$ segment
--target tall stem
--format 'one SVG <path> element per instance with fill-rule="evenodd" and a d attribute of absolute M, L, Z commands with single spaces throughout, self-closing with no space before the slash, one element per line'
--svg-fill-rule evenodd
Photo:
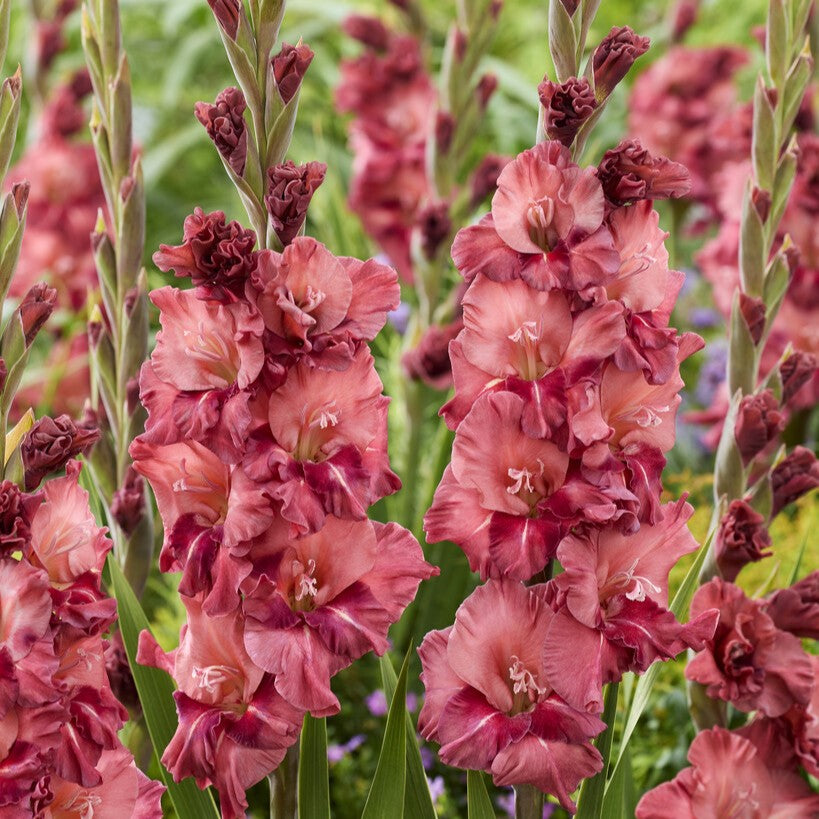
<path fill-rule="evenodd" d="M 544 794 L 532 785 L 525 784 L 515 786 L 515 819 L 542 819 L 544 804 Z"/>
<path fill-rule="evenodd" d="M 297 819 L 298 768 L 299 764 L 299 744 L 297 743 L 289 748 L 284 759 L 277 769 L 269 776 L 270 790 L 270 819 Z"/>

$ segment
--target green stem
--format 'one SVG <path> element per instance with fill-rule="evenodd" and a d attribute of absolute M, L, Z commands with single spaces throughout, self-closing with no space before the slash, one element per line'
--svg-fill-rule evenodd
<path fill-rule="evenodd" d="M 297 819 L 298 770 L 299 758 L 299 746 L 298 742 L 289 748 L 284 759 L 277 769 L 268 777 L 270 785 L 270 819 Z"/>
<path fill-rule="evenodd" d="M 544 803 L 544 794 L 533 786 L 528 784 L 515 785 L 515 792 L 516 796 L 515 805 L 515 819 L 542 819 Z"/>

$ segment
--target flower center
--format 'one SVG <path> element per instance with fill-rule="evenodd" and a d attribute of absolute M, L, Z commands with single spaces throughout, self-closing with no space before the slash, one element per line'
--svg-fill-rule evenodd
<path fill-rule="evenodd" d="M 646 242 L 639 250 L 635 251 L 621 267 L 616 280 L 619 282 L 640 274 L 648 270 L 658 260 L 650 252 L 650 246 Z"/>
<path fill-rule="evenodd" d="M 539 360 L 539 351 L 537 346 L 540 338 L 538 323 L 534 321 L 526 321 L 512 333 L 507 336 L 509 340 L 520 346 L 521 358 L 518 364 L 518 369 L 521 376 L 527 380 L 536 380 L 546 372 L 546 365 Z"/>
<path fill-rule="evenodd" d="M 538 458 L 538 469 L 532 470 L 525 466 L 520 468 L 511 467 L 506 471 L 511 482 L 506 489 L 508 494 L 518 496 L 527 503 L 530 507 L 534 507 L 544 494 L 541 478 L 545 470 L 545 464 Z"/>
<path fill-rule="evenodd" d="M 669 412 L 670 406 L 654 407 L 643 405 L 621 413 L 617 417 L 618 420 L 644 428 L 653 428 L 659 426 L 662 422 L 662 413 Z"/>
<path fill-rule="evenodd" d="M 329 439 L 328 431 L 332 431 L 340 422 L 341 411 L 334 399 L 313 411 L 306 420 L 299 437 L 294 456 L 297 460 L 323 460 L 320 456 L 321 447 L 325 445 Z"/>
<path fill-rule="evenodd" d="M 599 592 L 599 598 L 602 604 L 615 595 L 624 594 L 628 600 L 643 602 L 649 592 L 659 594 L 662 590 L 645 576 L 635 574 L 637 568 L 638 560 L 636 558 L 629 568 L 611 575 Z"/>
<path fill-rule="evenodd" d="M 555 210 L 554 200 L 549 195 L 538 200 L 531 201 L 527 210 L 526 216 L 529 227 L 529 236 L 537 246 L 546 251 L 552 249 L 550 240 L 554 232 L 552 226 Z"/>
<path fill-rule="evenodd" d="M 211 373 L 222 379 L 228 384 L 235 382 L 239 369 L 238 361 L 234 360 L 236 355 L 236 351 L 221 334 L 210 331 L 206 328 L 204 321 L 199 321 L 197 331 L 184 330 L 183 334 L 186 344 L 184 351 L 186 356 L 194 359 L 204 366 Z"/>
<path fill-rule="evenodd" d="M 202 667 L 195 666 L 192 671 L 192 676 L 198 687 L 205 689 L 209 693 L 213 695 L 218 694 L 218 686 L 230 681 L 239 675 L 238 669 L 224 665 L 213 665 Z"/>
<path fill-rule="evenodd" d="M 298 339 L 304 342 L 308 333 L 316 324 L 316 319 L 310 314 L 320 306 L 326 298 L 326 294 L 311 285 L 307 285 L 303 295 L 299 298 L 290 290 L 284 287 L 276 288 L 277 306 L 283 311 L 283 323 L 286 335 L 292 339 Z"/>
<path fill-rule="evenodd" d="M 318 591 L 317 582 L 315 577 L 316 563 L 315 559 L 308 559 L 306 567 L 299 560 L 294 560 L 292 565 L 294 580 L 294 609 L 300 611 L 311 610 L 314 606 L 314 599 Z"/>
<path fill-rule="evenodd" d="M 183 475 L 172 483 L 172 491 L 180 493 L 189 493 L 204 496 L 211 496 L 205 501 L 215 514 L 217 519 L 207 521 L 213 525 L 223 523 L 227 513 L 227 499 L 228 491 L 226 486 L 216 482 L 202 470 L 195 472 L 188 471 L 187 459 L 183 457 L 180 462 L 180 470 Z"/>
<path fill-rule="evenodd" d="M 528 710 L 542 696 L 546 693 L 547 689 L 538 685 L 535 675 L 524 666 L 523 662 L 515 655 L 511 655 L 510 660 L 511 664 L 508 671 L 514 697 L 512 715 Z"/>
<path fill-rule="evenodd" d="M 62 810 L 76 816 L 80 819 L 92 819 L 95 813 L 95 808 L 99 807 L 102 803 L 102 799 L 99 795 L 94 795 L 86 791 L 78 791 L 69 801 L 62 806 Z"/>

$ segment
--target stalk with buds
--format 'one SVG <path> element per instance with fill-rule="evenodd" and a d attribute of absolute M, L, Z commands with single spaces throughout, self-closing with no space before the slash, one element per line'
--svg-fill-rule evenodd
<path fill-rule="evenodd" d="M 134 590 L 140 594 L 146 582 L 153 553 L 153 532 L 152 513 L 142 481 L 133 473 L 127 447 L 144 426 L 145 414 L 138 400 L 137 377 L 148 350 L 148 316 L 146 274 L 141 265 L 145 232 L 145 196 L 140 155 L 133 145 L 131 83 L 128 59 L 122 47 L 118 0 L 90 0 L 82 6 L 82 39 L 93 90 L 93 111 L 90 125 L 106 204 L 91 238 L 100 286 L 101 305 L 91 313 L 89 327 L 94 410 L 100 414 L 100 425 L 105 431 L 91 458 L 92 476 L 105 507 L 121 565 Z"/>

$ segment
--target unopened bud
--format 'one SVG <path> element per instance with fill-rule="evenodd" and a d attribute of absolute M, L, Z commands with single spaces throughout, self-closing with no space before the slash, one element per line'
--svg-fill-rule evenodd
<path fill-rule="evenodd" d="M 240 0 L 207 0 L 219 25 L 231 39 L 235 40 L 238 32 L 240 9 Z"/>
<path fill-rule="evenodd" d="M 785 425 L 785 418 L 772 391 L 768 389 L 754 395 L 745 396 L 740 403 L 734 432 L 737 445 L 745 466 L 759 454 L 781 433 Z"/>
<path fill-rule="evenodd" d="M 111 506 L 111 513 L 119 526 L 128 537 L 133 533 L 140 521 L 145 511 L 145 503 L 144 480 L 130 465 L 123 484 L 113 495 Z"/>
<path fill-rule="evenodd" d="M 244 116 L 246 102 L 243 94 L 238 88 L 230 87 L 220 93 L 213 104 L 198 101 L 195 106 L 195 114 L 204 127 L 219 152 L 234 172 L 241 177 L 244 172 L 247 153 L 247 132 Z"/>
<path fill-rule="evenodd" d="M 801 351 L 795 351 L 781 364 L 780 373 L 783 389 L 783 404 L 789 403 L 805 384 L 813 378 L 817 368 L 817 359 L 813 354 Z"/>
<path fill-rule="evenodd" d="M 650 38 L 638 36 L 629 26 L 613 27 L 595 50 L 592 60 L 595 90 L 598 101 L 605 99 L 628 72 L 636 59 L 649 50 Z"/>
<path fill-rule="evenodd" d="M 54 311 L 57 301 L 57 290 L 41 282 L 34 285 L 25 295 L 18 309 L 25 339 L 26 347 L 30 345 L 39 331 Z"/>
<path fill-rule="evenodd" d="M 772 198 L 770 192 L 760 188 L 754 187 L 751 194 L 751 202 L 762 224 L 766 223 L 772 204 Z"/>
<path fill-rule="evenodd" d="M 309 205 L 315 192 L 324 180 L 327 168 L 326 164 L 314 161 L 300 166 L 289 160 L 268 170 L 268 191 L 264 200 L 271 218 L 271 222 L 275 233 L 284 246 L 288 244 L 298 235 L 305 220 Z"/>
<path fill-rule="evenodd" d="M 787 457 L 774 468 L 771 474 L 771 482 L 773 493 L 773 499 L 771 517 L 775 516 L 784 508 L 815 488 L 819 487 L 819 463 L 811 450 L 798 445 Z"/>
<path fill-rule="evenodd" d="M 282 101 L 286 106 L 299 90 L 302 81 L 314 57 L 314 52 L 307 45 L 300 43 L 295 46 L 283 43 L 281 50 L 272 60 L 273 73 L 277 88 Z"/>
<path fill-rule="evenodd" d="M 496 90 L 498 86 L 498 81 L 496 75 L 487 73 L 482 76 L 478 83 L 476 91 L 479 106 L 482 111 L 487 108 L 489 101 Z"/>
<path fill-rule="evenodd" d="M 436 117 L 435 130 L 435 135 L 437 147 L 440 154 L 444 154 L 448 153 L 451 147 L 455 129 L 455 121 L 451 114 L 443 111 L 439 111 Z"/>
<path fill-rule="evenodd" d="M 432 260 L 444 240 L 449 236 L 452 229 L 452 222 L 449 215 L 449 208 L 447 203 L 442 202 L 428 205 L 420 212 L 418 219 L 422 240 L 422 250 L 426 258 Z"/>
<path fill-rule="evenodd" d="M 759 343 L 765 326 L 766 316 L 766 310 L 764 300 L 749 296 L 744 293 L 740 293 L 739 299 L 740 311 L 747 326 L 751 337 L 755 345 Z"/>
<path fill-rule="evenodd" d="M 566 146 L 570 146 L 582 125 L 592 114 L 598 104 L 587 78 L 571 78 L 564 83 L 555 83 L 546 78 L 538 87 L 539 98 L 544 110 L 544 131 L 550 139 L 558 140 Z"/>
<path fill-rule="evenodd" d="M 21 446 L 21 453 L 25 474 L 24 484 L 27 491 L 35 490 L 46 475 L 63 468 L 70 459 L 78 455 L 87 453 L 100 437 L 99 430 L 80 429 L 68 415 L 62 415 L 56 418 L 45 416 L 36 422 L 28 432 Z"/>

